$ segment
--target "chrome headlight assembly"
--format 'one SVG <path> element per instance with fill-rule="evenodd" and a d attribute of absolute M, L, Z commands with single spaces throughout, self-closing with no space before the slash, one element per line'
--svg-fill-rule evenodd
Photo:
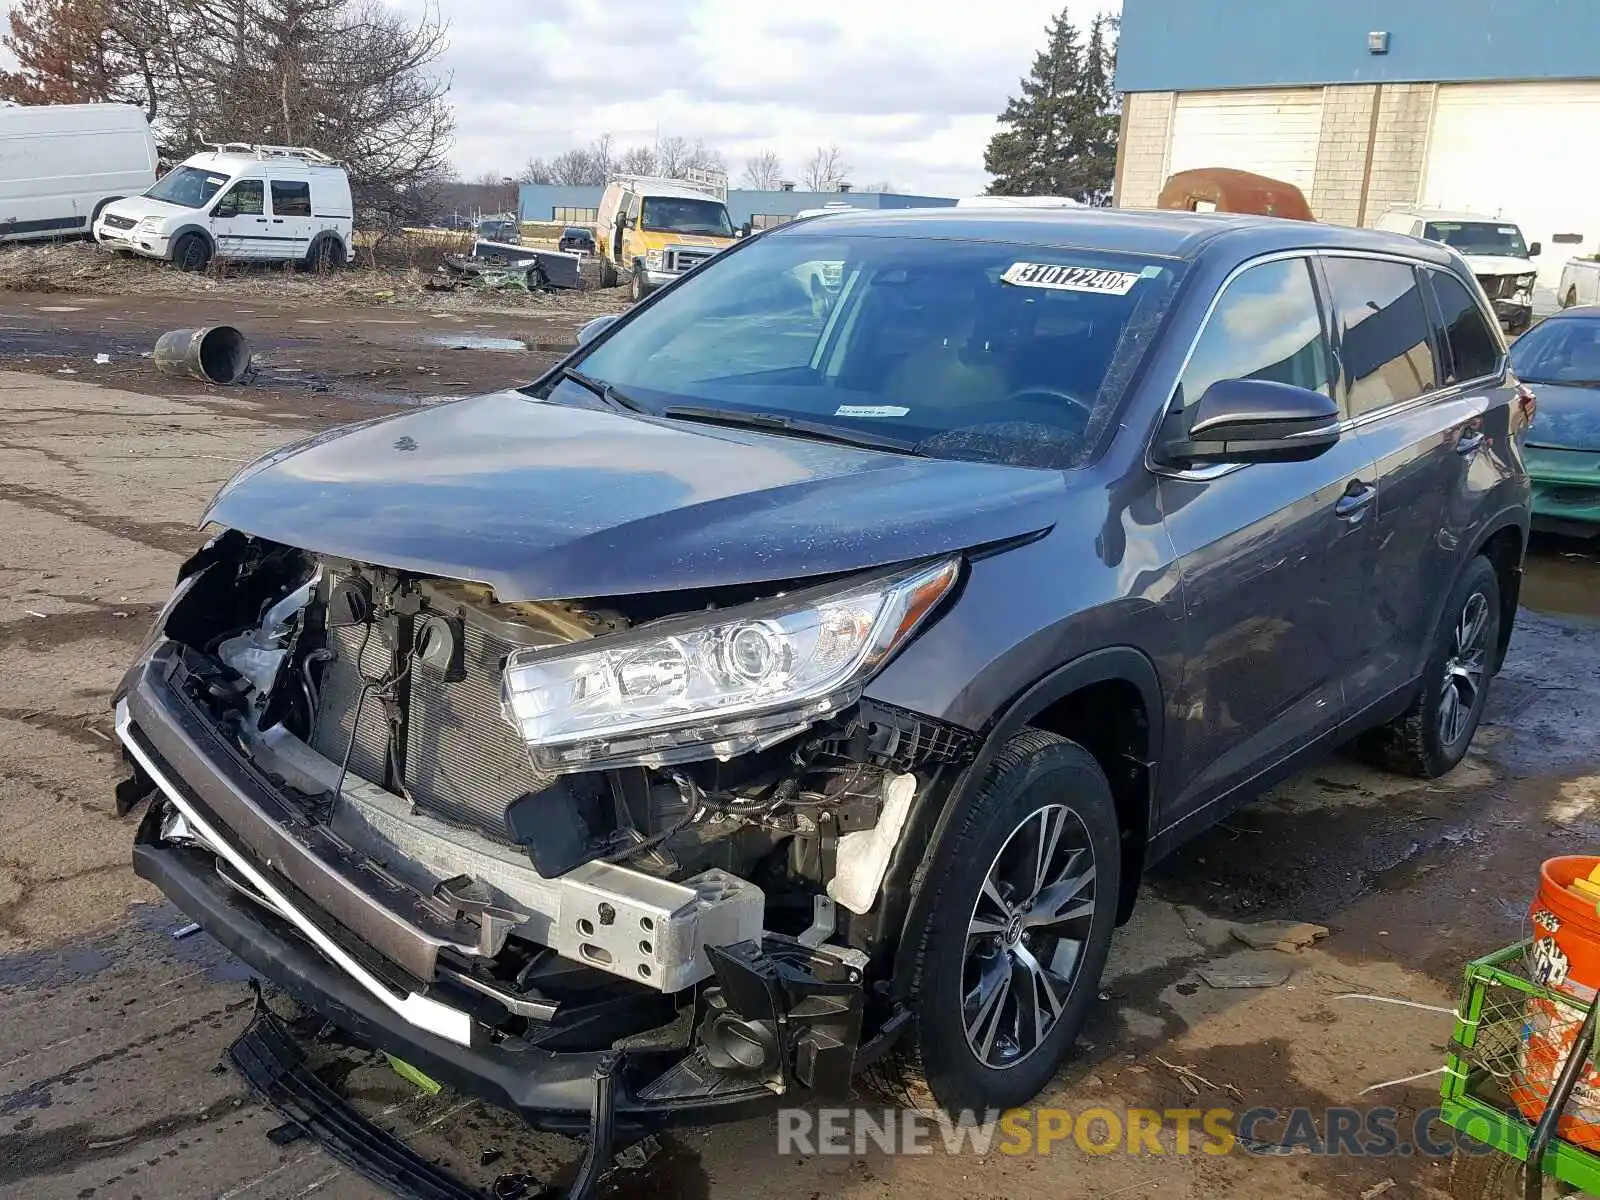
<path fill-rule="evenodd" d="M 711 615 L 656 622 L 622 634 L 560 648 L 517 651 L 508 659 L 501 686 L 505 716 L 523 737 L 536 767 L 560 773 L 626 765 L 658 766 L 709 758 L 725 759 L 777 743 L 858 699 L 866 682 L 912 634 L 957 581 L 960 559 L 952 558 L 932 565 L 829 586 Z"/>

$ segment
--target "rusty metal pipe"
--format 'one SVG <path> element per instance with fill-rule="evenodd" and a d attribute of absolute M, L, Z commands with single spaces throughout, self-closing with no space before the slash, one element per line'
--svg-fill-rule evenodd
<path fill-rule="evenodd" d="M 155 345 L 153 356 L 156 365 L 164 374 L 175 377 L 190 377 L 214 384 L 233 384 L 241 381 L 249 369 L 252 356 L 248 340 L 242 332 L 232 326 L 220 325 L 211 327 L 172 330 L 162 335 Z"/>

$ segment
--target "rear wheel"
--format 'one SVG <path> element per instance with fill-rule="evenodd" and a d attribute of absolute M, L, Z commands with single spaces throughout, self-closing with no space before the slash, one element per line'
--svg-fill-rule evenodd
<path fill-rule="evenodd" d="M 1454 768 L 1465 755 L 1483 715 L 1499 643 L 1500 593 L 1498 578 L 1490 561 L 1480 554 L 1469 565 L 1444 608 L 1424 674 L 1422 688 L 1408 710 L 1393 722 L 1364 736 L 1359 746 L 1378 766 L 1422 778 L 1436 778 Z"/>
<path fill-rule="evenodd" d="M 615 265 L 608 259 L 603 259 L 600 266 L 601 286 L 607 288 L 613 288 L 619 285 L 619 277 Z"/>
<path fill-rule="evenodd" d="M 925 886 L 938 888 L 918 927 L 906 930 L 917 946 L 910 997 L 914 1021 L 879 1077 L 904 1104 L 932 1101 L 948 1111 L 1006 1109 L 1024 1104 L 1043 1090 L 1068 1054 L 1095 995 L 1114 927 L 1120 876 L 1119 836 L 1111 790 L 1097 762 L 1083 747 L 1051 734 L 1029 729 L 1010 740 L 995 758 L 989 773 L 940 844 L 930 848 Z"/>
<path fill-rule="evenodd" d="M 337 238 L 330 236 L 323 236 L 314 240 L 308 251 L 305 263 L 307 270 L 320 274 L 332 271 L 343 265 L 345 260 L 344 248 Z"/>
<path fill-rule="evenodd" d="M 180 270 L 188 272 L 202 271 L 209 265 L 211 258 L 211 247 L 203 236 L 197 233 L 189 233 L 181 236 L 173 250 L 172 261 Z"/>

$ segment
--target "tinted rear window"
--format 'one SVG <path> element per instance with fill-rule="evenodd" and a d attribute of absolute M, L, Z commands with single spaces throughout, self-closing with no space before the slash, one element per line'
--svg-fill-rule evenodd
<path fill-rule="evenodd" d="M 272 180 L 271 185 L 272 203 L 274 214 L 280 216 L 311 216 L 312 212 L 309 183 L 301 181 L 286 181 Z"/>
<path fill-rule="evenodd" d="M 1322 260 L 1340 322 L 1342 358 L 1346 376 L 1347 404 L 1353 417 L 1421 396 L 1437 387 L 1438 374 L 1432 342 L 1431 326 L 1416 272 L 1411 266 L 1395 261 L 1330 256 Z"/>
<path fill-rule="evenodd" d="M 1492 332 L 1477 302 L 1459 279 L 1445 272 L 1429 271 L 1434 291 L 1442 315 L 1445 341 L 1449 349 L 1451 365 L 1445 382 L 1462 382 L 1493 374 L 1498 366 L 1501 352 L 1499 341 Z"/>

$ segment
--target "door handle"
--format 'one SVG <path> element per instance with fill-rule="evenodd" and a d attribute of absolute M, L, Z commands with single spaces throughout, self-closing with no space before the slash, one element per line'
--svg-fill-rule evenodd
<path fill-rule="evenodd" d="M 1480 430 L 1464 430 L 1456 444 L 1456 452 L 1463 456 L 1473 456 L 1482 445 L 1485 439 L 1485 434 Z"/>
<path fill-rule="evenodd" d="M 283 223 L 284 219 L 280 218 L 274 218 L 272 223 Z"/>
<path fill-rule="evenodd" d="M 1336 517 L 1354 524 L 1362 519 L 1371 503 L 1376 499 L 1378 492 L 1376 485 L 1359 480 L 1353 480 L 1335 505 Z"/>

